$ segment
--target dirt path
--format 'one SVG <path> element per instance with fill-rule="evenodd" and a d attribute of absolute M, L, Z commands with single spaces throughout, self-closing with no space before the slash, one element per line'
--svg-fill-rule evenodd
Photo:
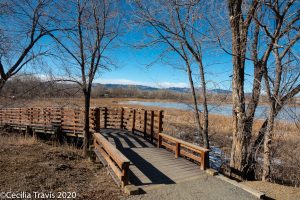
<path fill-rule="evenodd" d="M 211 176 L 203 173 L 200 177 L 192 179 L 191 180 L 175 184 L 169 185 L 160 186 L 159 188 L 155 188 L 148 190 L 146 194 L 137 196 L 133 196 L 129 197 L 129 200 L 169 200 L 173 199 L 184 200 L 252 200 L 257 199 L 249 193 L 231 184 Z"/>
<path fill-rule="evenodd" d="M 156 187 L 148 189 L 146 194 L 138 196 L 130 196 L 127 200 L 167 200 L 171 199 L 186 200 L 249 200 L 257 199 L 249 193 L 231 184 L 217 178 L 204 174 L 196 178 L 183 182 L 176 184 L 167 185 L 163 185 Z M 257 181 L 250 181 L 241 183 L 242 184 L 261 192 L 266 195 L 266 199 L 287 200 L 300 200 L 300 188 L 291 187 L 267 182 Z"/>
<path fill-rule="evenodd" d="M 32 139 L 25 140 L 24 138 L 16 137 L 8 137 L 0 136 L 0 167 L 1 171 L 0 176 L 0 192 L 25 192 L 29 193 L 33 196 L 33 192 L 51 193 L 58 196 L 58 192 L 76 192 L 76 199 L 103 199 L 107 200 L 120 199 L 123 195 L 121 191 L 107 174 L 105 169 L 100 165 L 96 165 L 87 160 L 83 159 L 77 149 L 67 146 L 61 146 L 57 147 L 40 142 L 37 142 Z"/>

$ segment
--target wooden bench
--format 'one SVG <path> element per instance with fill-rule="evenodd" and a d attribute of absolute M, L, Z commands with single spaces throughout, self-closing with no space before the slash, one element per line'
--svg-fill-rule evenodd
<path fill-rule="evenodd" d="M 175 158 L 178 158 L 179 156 L 183 156 L 195 161 L 199 163 L 202 170 L 206 170 L 208 166 L 209 158 L 209 150 L 182 140 L 176 138 L 165 134 L 163 133 L 159 133 L 158 140 L 158 148 L 162 147 L 162 146 L 174 152 L 175 152 Z"/>
<path fill-rule="evenodd" d="M 105 159 L 106 163 L 102 161 L 104 165 L 108 165 L 112 170 L 121 183 L 121 187 L 123 188 L 127 185 L 129 184 L 129 176 L 128 174 L 130 161 L 114 146 L 103 136 L 99 133 L 94 133 L 94 145 L 95 147 L 94 151 L 101 161 L 102 157 Z"/>

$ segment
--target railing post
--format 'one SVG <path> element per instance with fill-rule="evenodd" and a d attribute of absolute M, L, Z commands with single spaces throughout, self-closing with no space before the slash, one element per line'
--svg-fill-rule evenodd
<path fill-rule="evenodd" d="M 64 122 L 64 108 L 61 108 L 59 111 L 59 120 L 60 126 L 63 126 Z"/>
<path fill-rule="evenodd" d="M 45 127 L 47 124 L 46 125 L 47 117 L 47 113 L 46 108 L 44 108 L 42 109 L 43 117 L 43 121 L 44 119 L 43 124 Z"/>
<path fill-rule="evenodd" d="M 209 152 L 205 152 L 203 150 L 200 154 L 201 158 L 201 163 L 200 161 L 201 165 L 200 167 L 202 170 L 206 170 L 208 168 L 209 160 Z"/>
<path fill-rule="evenodd" d="M 26 127 L 25 134 L 25 138 L 31 135 L 32 135 L 32 130 L 30 126 L 28 124 Z"/>
<path fill-rule="evenodd" d="M 100 109 L 99 108 L 95 108 L 94 111 L 94 122 L 95 132 L 99 132 L 100 130 Z"/>
<path fill-rule="evenodd" d="M 30 125 L 33 125 L 33 108 L 30 108 Z"/>
<path fill-rule="evenodd" d="M 104 127 L 106 130 L 107 126 L 107 117 L 108 111 L 106 110 L 108 110 L 106 106 L 104 109 Z"/>
<path fill-rule="evenodd" d="M 158 136 L 158 138 L 157 147 L 160 148 L 162 144 L 162 137 L 159 133 Z"/>
<path fill-rule="evenodd" d="M 163 112 L 164 111 L 160 110 L 158 116 L 159 120 L 158 118 L 158 131 L 160 134 L 163 130 L 162 125 L 163 121 L 162 123 L 163 113 Z"/>
<path fill-rule="evenodd" d="M 175 154 L 175 158 L 178 158 L 180 155 L 180 143 L 178 142 L 176 142 Z"/>
<path fill-rule="evenodd" d="M 120 119 L 121 117 L 120 129 L 123 129 L 124 119 L 124 109 L 122 106 L 121 111 L 120 116 L 121 114 Z"/>
<path fill-rule="evenodd" d="M 19 116 L 18 121 L 18 126 L 20 127 L 22 124 L 22 108 L 19 108 L 19 112 L 18 115 L 19 113 L 18 118 Z"/>
<path fill-rule="evenodd" d="M 136 111 L 137 110 L 133 109 L 133 113 L 132 126 L 132 132 L 134 135 L 135 127 L 135 123 L 136 115 Z"/>
<path fill-rule="evenodd" d="M 154 111 L 151 111 L 151 143 L 153 143 L 154 131 Z"/>
<path fill-rule="evenodd" d="M 61 126 L 57 126 L 57 124 L 53 126 L 54 130 L 54 134 L 56 138 L 57 141 L 61 143 L 63 142 L 63 139 L 61 130 Z"/>
<path fill-rule="evenodd" d="M 121 187 L 124 188 L 127 184 L 128 186 L 129 180 L 129 173 L 128 175 L 129 167 L 129 162 L 128 164 L 127 162 L 123 164 L 122 171 L 122 176 Z"/>
<path fill-rule="evenodd" d="M 147 136 L 147 112 L 145 109 L 144 114 L 144 138 L 148 137 Z"/>

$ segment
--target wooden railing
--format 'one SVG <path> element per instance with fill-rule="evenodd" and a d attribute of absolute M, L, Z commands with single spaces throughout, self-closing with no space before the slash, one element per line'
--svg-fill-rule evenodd
<path fill-rule="evenodd" d="M 142 133 L 144 137 L 152 142 L 158 139 L 158 133 L 163 131 L 163 110 L 153 110 L 139 109 L 124 107 L 100 107 L 100 128 L 112 128 L 129 130 L 133 133 L 137 132 Z"/>
<path fill-rule="evenodd" d="M 178 158 L 179 156 L 183 156 L 196 162 L 200 164 L 200 168 L 205 171 L 208 166 L 209 158 L 209 150 L 195 145 L 184 141 L 162 133 L 159 133 L 158 142 L 157 144 L 159 149 L 162 146 L 171 151 L 175 152 L 175 158 Z"/>
<path fill-rule="evenodd" d="M 0 109 L 0 125 L 8 125 L 14 128 L 24 130 L 29 126 L 34 132 L 54 133 L 54 131 L 59 129 L 60 132 L 68 136 L 82 137 L 83 130 L 84 124 L 84 110 L 80 108 L 54 108 L 10 108 Z M 93 132 L 98 129 L 97 120 L 97 108 L 92 108 L 90 111 L 90 131 Z"/>
<path fill-rule="evenodd" d="M 65 108 L 10 108 L 0 109 L 0 125 L 8 125 L 15 128 L 25 130 L 26 126 L 30 126 L 34 131 L 38 132 L 53 133 L 59 126 L 60 132 L 61 132 L 68 136 L 83 137 L 84 119 L 84 110 L 81 108 Z M 112 128 L 129 130 L 133 133 L 137 132 L 142 133 L 144 137 L 152 142 L 158 139 L 158 133 L 163 131 L 162 127 L 163 123 L 163 111 L 159 110 L 151 110 L 122 107 L 98 107 L 90 109 L 90 132 L 96 132 L 100 130 L 100 128 Z"/>
<path fill-rule="evenodd" d="M 121 183 L 121 187 L 123 188 L 124 186 L 128 185 L 129 181 L 129 179 L 128 174 L 130 161 L 118 150 L 104 137 L 99 133 L 94 133 L 94 144 L 95 148 L 94 150 L 99 159 L 103 158 L 102 162 L 104 163 L 106 162 L 108 166 L 112 169 L 114 173 L 117 177 Z"/>

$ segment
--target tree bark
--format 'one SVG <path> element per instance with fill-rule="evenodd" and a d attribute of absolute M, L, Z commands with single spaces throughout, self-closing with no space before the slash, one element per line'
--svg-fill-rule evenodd
<path fill-rule="evenodd" d="M 84 132 L 83 149 L 83 156 L 86 157 L 88 156 L 90 143 L 91 135 L 89 130 L 89 126 L 90 118 L 89 120 L 90 110 L 90 102 L 91 90 L 91 86 L 88 86 L 88 89 L 83 89 L 84 96 L 85 102 L 84 119 Z"/>
<path fill-rule="evenodd" d="M 5 85 L 6 81 L 7 80 L 2 79 L 0 79 L 0 93 Z"/>
<path fill-rule="evenodd" d="M 268 123 L 265 134 L 264 139 L 264 145 L 263 169 L 262 180 L 265 181 L 270 181 L 271 179 L 270 175 L 271 173 L 271 146 L 273 129 L 274 125 L 275 113 L 275 103 L 272 102 L 272 104 L 269 112 Z"/>
<path fill-rule="evenodd" d="M 251 133 L 246 130 L 252 130 L 247 123 L 247 117 L 245 109 L 244 82 L 246 53 L 247 47 L 248 29 L 256 9 L 258 2 L 259 1 L 253 0 L 252 4 L 247 13 L 245 19 L 242 10 L 243 0 L 228 0 L 228 6 L 232 39 L 232 58 L 233 66 L 232 89 L 233 110 L 232 114 L 233 118 L 233 137 L 231 154 L 230 167 L 235 170 L 235 174 L 240 178 L 245 178 L 246 174 L 245 167 L 247 163 L 248 149 L 251 137 Z"/>
<path fill-rule="evenodd" d="M 232 51 L 234 55 L 232 59 L 233 63 L 233 68 L 232 89 L 233 111 L 232 116 L 233 114 L 233 137 L 231 154 L 230 167 L 235 169 L 241 173 L 243 173 L 244 167 L 246 163 L 246 157 L 248 152 L 247 149 L 248 143 L 247 136 L 245 130 L 245 118 L 246 120 L 245 112 L 245 108 L 244 85 L 244 63 L 245 61 L 243 57 L 246 55 L 241 53 L 244 45 L 241 40 L 241 36 L 239 32 L 239 24 L 238 22 L 233 22 L 236 20 L 231 20 L 232 27 L 234 27 L 232 33 Z"/>
<path fill-rule="evenodd" d="M 199 135 L 202 135 L 203 130 L 201 124 L 199 112 L 198 108 L 198 104 L 196 94 L 193 80 L 192 75 L 192 73 L 189 62 L 187 61 L 186 60 L 186 64 L 188 76 L 191 90 L 192 90 L 192 95 L 194 106 L 194 112 L 195 118 L 199 133 Z"/>
<path fill-rule="evenodd" d="M 202 62 L 202 58 L 200 63 L 199 61 L 199 68 L 201 80 L 201 91 L 203 98 L 203 104 L 202 102 L 203 108 L 203 112 L 204 116 L 203 121 L 203 139 L 205 148 L 209 149 L 210 147 L 209 143 L 208 130 L 209 123 L 208 114 L 207 96 L 206 93 L 206 85 L 204 69 Z"/>

